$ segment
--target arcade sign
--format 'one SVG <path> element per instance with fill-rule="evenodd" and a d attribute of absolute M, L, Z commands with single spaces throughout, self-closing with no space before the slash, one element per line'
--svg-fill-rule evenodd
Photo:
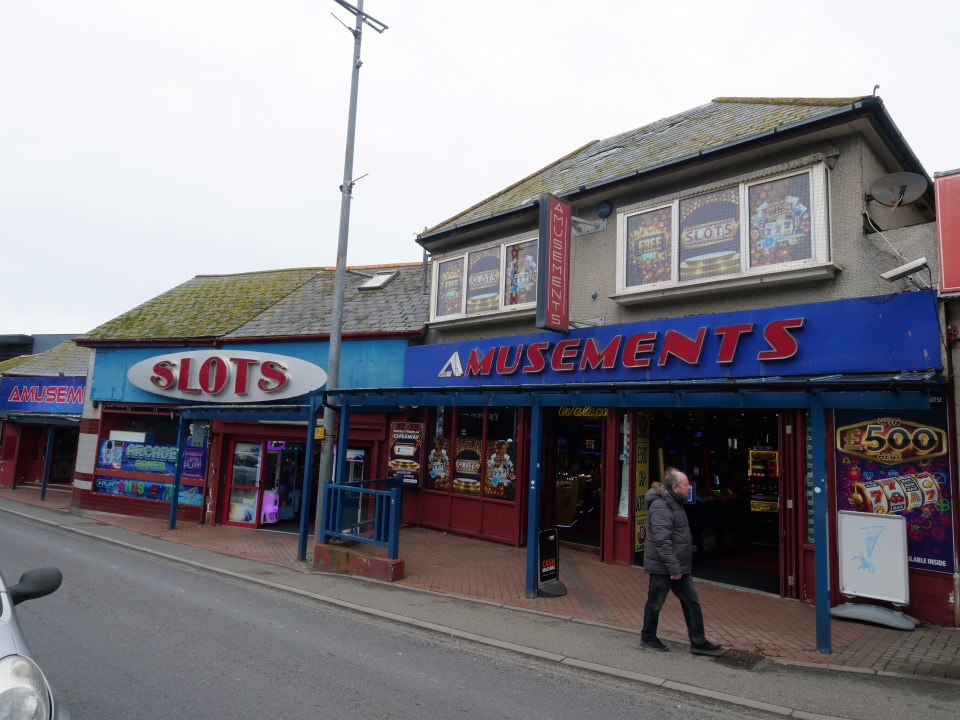
<path fill-rule="evenodd" d="M 320 388 L 326 383 L 327 374 L 320 366 L 298 358 L 270 353 L 225 349 L 217 351 L 202 350 L 160 355 L 139 362 L 129 368 L 127 376 L 132 384 L 149 393 L 175 399 L 213 403 L 243 403 L 279 400 L 299 396 Z"/>

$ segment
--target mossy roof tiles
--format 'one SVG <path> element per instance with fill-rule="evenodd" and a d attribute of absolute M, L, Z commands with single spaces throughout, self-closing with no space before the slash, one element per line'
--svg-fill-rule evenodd
<path fill-rule="evenodd" d="M 592 141 L 483 201 L 421 233 L 425 237 L 452 229 L 463 224 L 494 216 L 529 205 L 545 193 L 562 193 L 586 186 L 612 181 L 693 155 L 794 124 L 811 120 L 850 106 L 865 98 L 747 98 L 721 97 L 703 105 L 603 140 Z"/>
<path fill-rule="evenodd" d="M 335 270 L 328 268 L 302 268 L 228 275 L 200 275 L 102 325 L 78 339 L 82 341 L 159 341 L 195 339 L 292 337 L 330 334 L 333 308 Z M 429 298 L 423 291 L 422 265 L 411 264 L 353 268 L 346 275 L 343 334 L 419 332 L 427 319 Z M 357 287 L 378 270 L 397 270 L 396 278 L 378 290 L 360 291 Z"/>
<path fill-rule="evenodd" d="M 17 376 L 48 376 L 85 377 L 88 371 L 90 350 L 76 345 L 73 341 L 66 341 L 42 353 L 14 358 L 0 364 L 0 375 Z"/>

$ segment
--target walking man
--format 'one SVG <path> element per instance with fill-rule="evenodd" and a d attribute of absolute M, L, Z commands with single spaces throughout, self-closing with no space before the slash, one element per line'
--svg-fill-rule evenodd
<path fill-rule="evenodd" d="M 649 575 L 648 599 L 645 606 L 641 642 L 645 646 L 658 651 L 669 651 L 668 647 L 658 638 L 657 633 L 660 612 L 669 592 L 673 592 L 681 603 L 693 654 L 715 656 L 724 653 L 724 648 L 706 640 L 700 601 L 691 576 L 693 548 L 692 536 L 682 502 L 686 500 L 690 486 L 687 475 L 675 468 L 669 467 L 665 469 L 662 483 L 654 482 L 645 497 L 648 511 L 648 533 L 644 551 L 644 569 Z"/>

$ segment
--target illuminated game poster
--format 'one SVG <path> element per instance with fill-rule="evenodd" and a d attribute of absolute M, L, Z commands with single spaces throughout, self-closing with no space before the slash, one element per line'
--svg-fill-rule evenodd
<path fill-rule="evenodd" d="M 536 302 L 537 276 L 538 239 L 508 246 L 508 251 L 503 300 L 504 307 Z"/>
<path fill-rule="evenodd" d="M 954 570 L 953 525 L 953 505 L 950 488 L 951 468 L 949 454 L 946 397 L 936 394 L 930 397 L 935 404 L 932 410 L 897 411 L 895 415 L 882 416 L 866 411 L 836 411 L 835 461 L 838 510 L 882 514 L 897 514 L 905 517 L 907 530 L 908 566 L 912 568 L 953 574 Z"/>
<path fill-rule="evenodd" d="M 460 258 L 439 263 L 436 305 L 436 316 L 442 316 L 462 313 L 463 293 L 463 262 Z"/>
<path fill-rule="evenodd" d="M 759 267 L 812 258 L 810 195 L 810 176 L 806 173 L 754 185 L 749 188 L 750 244 L 750 267 Z"/>
<path fill-rule="evenodd" d="M 626 219 L 626 275 L 626 285 L 630 287 L 672 280 L 672 246 L 673 242 L 672 207 L 666 207 L 631 216 Z"/>
<path fill-rule="evenodd" d="M 467 313 L 473 313 L 499 309 L 500 281 L 500 247 L 472 252 L 468 256 L 467 291 Z"/>
<path fill-rule="evenodd" d="M 733 187 L 680 201 L 679 258 L 680 262 L 679 281 L 688 281 L 735 273 L 741 270 L 739 219 L 739 187 Z"/>

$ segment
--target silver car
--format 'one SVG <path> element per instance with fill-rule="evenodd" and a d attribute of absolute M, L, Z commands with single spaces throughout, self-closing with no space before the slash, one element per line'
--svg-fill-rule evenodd
<path fill-rule="evenodd" d="M 25 572 L 16 585 L 7 586 L 0 575 L 0 717 L 21 720 L 69 720 L 70 714 L 65 704 L 55 697 L 43 673 L 33 659 L 17 622 L 14 606 L 25 601 L 49 595 L 60 587 L 63 575 L 57 568 L 40 568 Z"/>

